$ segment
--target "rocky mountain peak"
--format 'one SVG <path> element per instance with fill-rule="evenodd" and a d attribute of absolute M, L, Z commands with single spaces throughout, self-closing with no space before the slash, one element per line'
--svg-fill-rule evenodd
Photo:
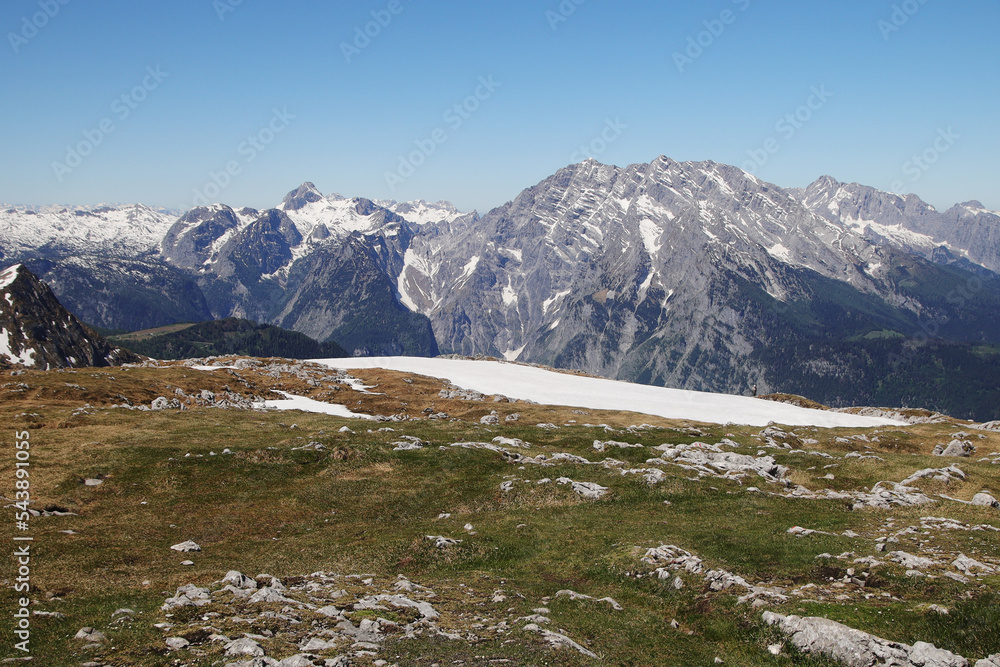
<path fill-rule="evenodd" d="M 283 201 L 283 209 L 287 211 L 295 211 L 300 210 L 309 204 L 323 200 L 323 196 L 312 182 L 305 182 L 296 189 L 288 193 Z"/>
<path fill-rule="evenodd" d="M 0 274 L 0 364 L 25 366 L 38 369 L 65 367 L 83 367 L 108 366 L 140 361 L 139 357 L 129 352 L 113 346 L 95 332 L 84 325 L 61 305 L 50 289 L 24 266 L 19 264 L 8 268 Z"/>

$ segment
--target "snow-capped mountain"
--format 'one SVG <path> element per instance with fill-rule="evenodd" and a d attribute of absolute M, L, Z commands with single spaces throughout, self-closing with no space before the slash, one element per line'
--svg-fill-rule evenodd
<path fill-rule="evenodd" d="M 322 194 L 309 182 L 289 193 L 279 207 L 263 211 L 248 209 L 235 210 L 224 205 L 197 208 L 183 215 L 166 234 L 160 246 L 162 258 L 172 266 L 196 274 L 214 312 L 279 324 L 323 341 L 334 339 L 354 354 L 386 353 L 435 354 L 437 350 L 428 320 L 422 315 L 410 312 L 395 296 L 395 276 L 401 271 L 404 253 L 419 225 L 368 199 Z M 448 204 L 440 204 L 442 218 L 468 219 Z M 419 211 L 425 220 L 431 208 L 415 204 L 399 204 L 403 211 Z"/>
<path fill-rule="evenodd" d="M 78 206 L 73 207 L 51 206 L 35 208 L 20 206 L 0 208 L 0 245 L 5 253 L 10 255 L 45 248 L 56 251 L 96 250 L 118 255 L 133 255 L 147 252 L 156 247 L 177 217 L 177 212 L 140 205 L 102 205 L 90 207 Z"/>
<path fill-rule="evenodd" d="M 462 212 L 451 203 L 446 201 L 430 202 L 419 200 L 408 202 L 397 202 L 393 200 L 376 200 L 377 204 L 401 216 L 411 223 L 418 225 L 444 222 L 453 223 L 463 219 L 478 219 L 478 212 Z"/>
<path fill-rule="evenodd" d="M 132 353 L 113 346 L 83 324 L 73 315 L 63 308 L 50 289 L 20 263 L 0 272 L 0 365 L 15 365 L 39 369 L 119 365 L 123 363 L 137 362 L 141 359 Z"/>
<path fill-rule="evenodd" d="M 913 195 L 904 197 L 824 177 L 804 189 L 787 189 L 760 180 L 736 167 L 710 162 L 678 162 L 662 156 L 651 163 L 617 167 L 590 160 L 564 168 L 486 215 L 463 213 L 446 202 L 383 202 L 324 193 L 304 182 L 274 208 L 262 211 L 219 204 L 188 211 L 163 232 L 154 250 L 133 264 L 96 246 L 89 255 L 26 257 L 59 290 L 72 283 L 71 304 L 101 326 L 123 326 L 126 311 L 109 307 L 130 295 L 129 313 L 146 303 L 145 320 L 207 311 L 213 317 L 237 316 L 291 328 L 321 340 L 334 339 L 353 354 L 481 354 L 579 369 L 611 377 L 691 389 L 738 392 L 757 382 L 763 391 L 818 383 L 833 393 L 833 401 L 852 391 L 851 374 L 877 368 L 889 354 L 920 362 L 929 350 L 903 351 L 904 340 L 923 334 L 958 341 L 1000 344 L 1000 217 L 972 201 L 940 213 Z M 86 294 L 87 277 L 103 286 L 94 295 Z M 158 276 L 152 283 L 136 281 L 141 273 Z M 834 347 L 850 339 L 851 355 Z M 0 232 L 0 251 L 13 246 Z M 782 367 L 794 357 L 797 368 Z"/>

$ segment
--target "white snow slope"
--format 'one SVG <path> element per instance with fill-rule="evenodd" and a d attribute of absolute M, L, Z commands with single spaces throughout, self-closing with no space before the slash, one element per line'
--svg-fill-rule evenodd
<path fill-rule="evenodd" d="M 709 423 L 765 426 L 770 423 L 799 426 L 865 428 L 888 425 L 905 425 L 892 420 L 801 408 L 796 406 L 753 398 L 649 386 L 605 379 L 576 376 L 534 367 L 501 362 L 409 357 L 379 357 L 375 358 L 346 358 L 314 360 L 336 369 L 386 369 L 446 379 L 458 386 L 488 395 L 500 395 L 545 404 L 595 409 L 632 411 L 672 419 L 682 419 Z"/>

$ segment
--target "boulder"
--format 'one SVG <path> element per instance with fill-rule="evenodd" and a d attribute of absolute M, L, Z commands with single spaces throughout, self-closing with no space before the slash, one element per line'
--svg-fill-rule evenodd
<path fill-rule="evenodd" d="M 191 645 L 189 641 L 181 637 L 170 637 L 165 640 L 168 649 L 173 650 L 181 650 L 186 648 Z"/>
<path fill-rule="evenodd" d="M 972 497 L 971 504 L 975 506 L 982 506 L 987 507 L 1000 508 L 1000 502 L 990 494 L 985 492 L 980 492 Z"/>
<path fill-rule="evenodd" d="M 900 667 L 968 667 L 968 660 L 924 642 L 918 642 L 912 646 L 883 639 L 824 618 L 812 617 L 785 616 L 771 612 L 765 612 L 762 617 L 766 624 L 778 627 L 785 633 L 791 636 L 792 643 L 802 652 L 827 656 L 850 667 L 871 667 L 875 665 L 892 665 Z"/>
<path fill-rule="evenodd" d="M 969 457 L 977 450 L 970 441 L 965 441 L 955 438 L 947 445 L 938 445 L 933 452 L 935 456 L 954 457 Z"/>
<path fill-rule="evenodd" d="M 107 637 L 102 633 L 91 627 L 84 627 L 79 630 L 74 637 L 75 639 L 92 643 L 103 643 L 107 641 Z"/>
<path fill-rule="evenodd" d="M 232 656 L 245 655 L 255 657 L 264 656 L 264 650 L 255 640 L 245 637 L 230 642 L 225 648 L 225 655 Z"/>

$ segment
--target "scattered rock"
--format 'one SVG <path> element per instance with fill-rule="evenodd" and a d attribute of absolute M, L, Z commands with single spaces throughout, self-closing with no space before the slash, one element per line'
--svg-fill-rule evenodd
<path fill-rule="evenodd" d="M 610 490 L 606 487 L 601 486 L 595 483 L 587 482 L 577 482 L 565 477 L 557 478 L 556 482 L 561 485 L 570 484 L 574 492 L 585 498 L 592 499 L 599 499 L 606 495 Z"/>
<path fill-rule="evenodd" d="M 990 494 L 985 492 L 980 492 L 973 496 L 970 504 L 977 506 L 1000 508 L 1000 502 Z"/>
<path fill-rule="evenodd" d="M 927 479 L 949 483 L 953 481 L 964 481 L 966 477 L 965 473 L 955 465 L 939 469 L 928 468 L 917 471 L 905 479 L 900 484 L 904 486 L 908 486 L 921 479 Z"/>
<path fill-rule="evenodd" d="M 246 655 L 254 657 L 264 656 L 264 650 L 256 640 L 245 637 L 231 642 L 225 647 L 225 655 L 230 656 Z"/>
<path fill-rule="evenodd" d="M 181 650 L 186 648 L 191 645 L 188 640 L 181 637 L 170 637 L 165 640 L 168 649 L 173 650 Z"/>
<path fill-rule="evenodd" d="M 888 554 L 889 558 L 910 570 L 917 570 L 929 568 L 934 566 L 938 563 L 931 559 L 915 555 L 902 551 L 893 551 Z"/>
<path fill-rule="evenodd" d="M 953 439 L 947 446 L 943 445 L 939 445 L 934 449 L 933 454 L 937 456 L 950 457 L 969 457 L 977 450 L 971 441 L 965 441 L 958 439 Z"/>
<path fill-rule="evenodd" d="M 639 444 L 631 444 L 623 442 L 611 441 L 613 440 L 605 441 L 594 440 L 593 447 L 597 452 L 603 452 L 610 448 L 617 448 L 621 449 L 630 448 L 643 448 L 643 445 Z"/>
<path fill-rule="evenodd" d="M 824 618 L 814 617 L 783 616 L 772 612 L 764 612 L 762 619 L 769 625 L 776 626 L 791 637 L 792 643 L 803 652 L 824 655 L 852 667 L 868 667 L 876 665 L 895 665 L 901 667 L 968 667 L 968 661 L 961 657 L 923 642 L 918 642 L 911 646 L 886 640 Z"/>
<path fill-rule="evenodd" d="M 436 547 L 441 549 L 460 544 L 462 540 L 455 539 L 442 536 L 434 536 L 428 535 L 424 537 L 431 541 L 433 541 Z"/>
<path fill-rule="evenodd" d="M 536 624 L 532 623 L 524 626 L 523 630 L 529 632 L 534 632 L 540 634 L 549 644 L 555 648 L 571 648 L 590 658 L 599 659 L 599 656 L 577 643 L 565 635 L 558 633 L 546 630 Z"/>
<path fill-rule="evenodd" d="M 173 598 L 168 598 L 161 607 L 161 610 L 168 611 L 178 607 L 191 606 L 202 606 L 211 603 L 211 596 L 208 588 L 200 588 L 191 584 L 189 584 L 178 588 Z"/>
<path fill-rule="evenodd" d="M 189 552 L 198 552 L 202 551 L 201 547 L 196 543 L 192 541 L 186 541 L 172 546 L 171 545 L 170 549 L 180 552 L 184 553 Z"/>
<path fill-rule="evenodd" d="M 660 445 L 657 449 L 663 452 L 661 456 L 662 461 L 652 459 L 646 463 L 661 463 L 665 461 L 698 473 L 699 477 L 706 476 L 730 479 L 740 479 L 747 474 L 754 474 L 773 482 L 783 479 L 788 474 L 788 468 L 778 465 L 772 456 L 755 457 L 722 450 L 719 446 L 697 442 L 687 445 Z"/>
<path fill-rule="evenodd" d="M 108 640 L 106 636 L 92 627 L 84 627 L 79 630 L 73 638 L 90 643 L 104 643 Z"/>
<path fill-rule="evenodd" d="M 492 442 L 500 446 L 527 449 L 531 449 L 531 444 L 516 438 L 509 438 L 501 436 L 493 438 Z"/>
<path fill-rule="evenodd" d="M 245 589 L 256 590 L 258 586 L 257 582 L 236 570 L 230 570 L 221 581 L 222 583 L 230 585 L 238 589 Z"/>
<path fill-rule="evenodd" d="M 558 591 L 555 595 L 555 597 L 568 597 L 572 600 L 585 600 L 601 602 L 607 602 L 614 610 L 619 611 L 623 610 L 623 607 L 612 598 L 608 597 L 598 599 L 588 595 L 577 593 L 569 589 Z"/>

